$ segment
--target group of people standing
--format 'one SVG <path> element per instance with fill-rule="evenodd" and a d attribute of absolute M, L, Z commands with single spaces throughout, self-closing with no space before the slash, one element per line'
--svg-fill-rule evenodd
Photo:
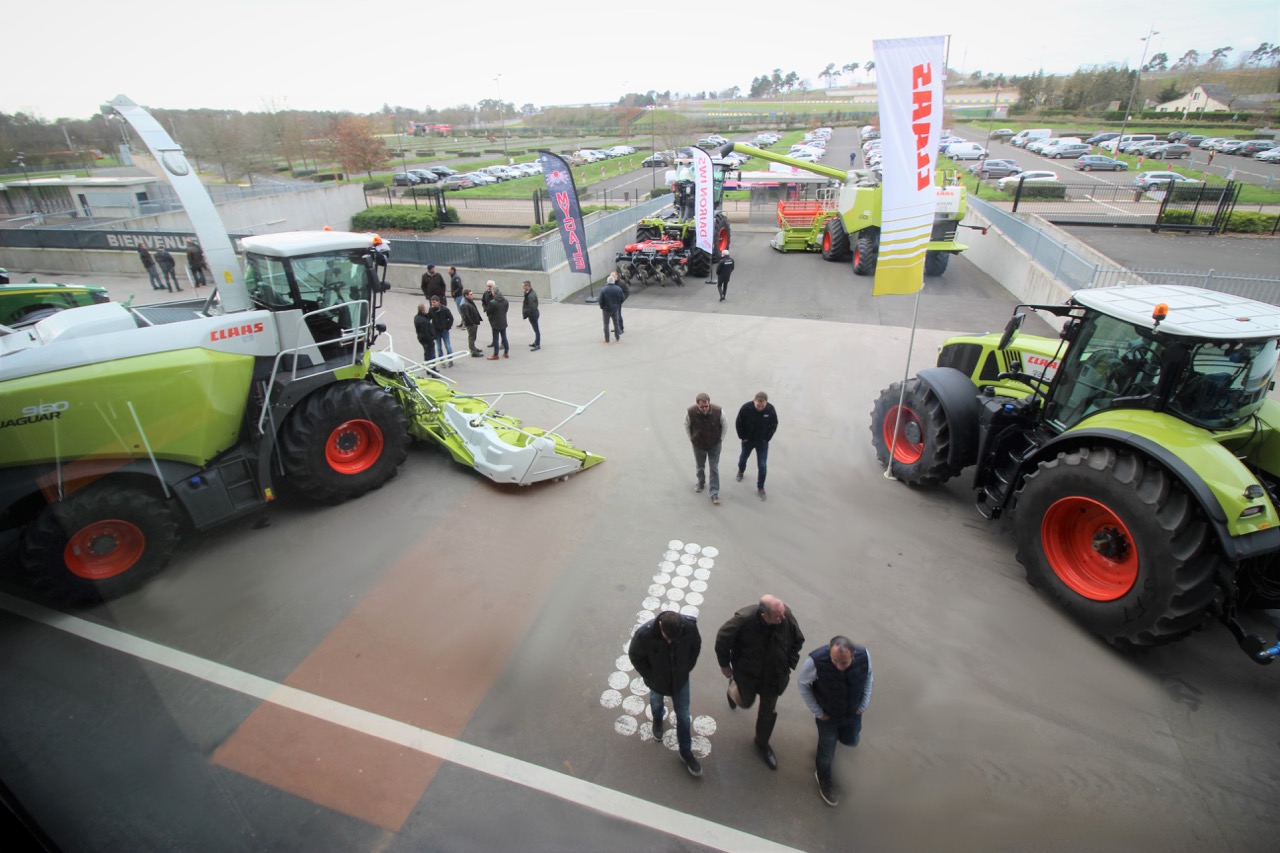
<path fill-rule="evenodd" d="M 182 291 L 176 272 L 177 262 L 167 248 L 162 245 L 157 248 L 154 255 L 144 246 L 139 246 L 137 251 L 141 262 L 148 275 L 153 290 L 165 290 L 169 292 Z M 206 286 L 208 265 L 203 251 L 194 238 L 187 238 L 185 252 L 190 279 L 195 288 Z"/>
<path fill-rule="evenodd" d="M 684 427 L 694 451 L 696 478 L 694 492 L 701 493 L 707 486 L 707 469 L 710 469 L 710 497 L 712 504 L 719 505 L 719 481 L 718 466 L 723 440 L 728 431 L 727 417 L 720 406 L 712 403 L 708 394 L 700 392 L 695 399 L 695 404 L 687 409 Z M 765 485 L 769 444 L 777 429 L 778 419 L 776 408 L 768 401 L 767 392 L 760 391 L 749 401 L 741 406 L 735 420 L 735 430 L 741 443 L 736 479 L 743 482 L 747 464 L 752 453 L 757 457 L 757 497 L 764 502 L 767 498 Z"/>
<path fill-rule="evenodd" d="M 474 291 L 464 286 L 455 266 L 450 268 L 450 294 L 459 312 L 459 319 L 467 334 L 468 354 L 472 357 L 483 357 L 485 353 L 475 344 L 480 323 L 487 319 L 492 331 L 492 353 L 486 360 L 509 358 L 509 342 L 507 336 L 509 302 L 493 280 L 488 280 L 478 308 L 475 303 Z M 450 331 L 454 325 L 454 318 L 445 301 L 446 283 L 434 264 L 429 264 L 421 279 L 421 287 L 427 302 L 421 303 L 414 319 L 416 335 L 423 346 L 425 361 L 448 358 L 441 366 L 454 367 Z M 522 282 L 523 292 L 522 318 L 528 321 L 534 333 L 534 340 L 529 351 L 538 351 L 541 346 L 538 299 L 530 281 Z"/>
<path fill-rule="evenodd" d="M 791 672 L 799 665 L 798 685 L 802 699 L 815 720 L 817 731 L 815 777 L 821 798 L 830 806 L 838 805 L 839 793 L 831 772 L 837 742 L 854 748 L 859 742 L 863 715 L 869 704 L 873 680 L 869 652 L 841 634 L 813 650 L 800 662 L 806 638 L 790 608 L 777 596 L 766 593 L 757 603 L 736 611 L 717 631 L 714 650 L 721 674 L 728 679 L 726 698 L 731 710 L 750 708 L 759 701 L 752 744 L 768 768 L 776 770 L 779 762 L 770 742 L 777 720 L 777 702 L 789 684 Z M 690 775 L 700 776 L 703 768 L 692 750 L 691 675 L 702 647 L 696 618 L 668 609 L 638 628 L 628 647 L 629 659 L 649 689 L 654 740 L 661 743 L 666 721 L 666 698 L 671 696 L 679 754 Z"/>

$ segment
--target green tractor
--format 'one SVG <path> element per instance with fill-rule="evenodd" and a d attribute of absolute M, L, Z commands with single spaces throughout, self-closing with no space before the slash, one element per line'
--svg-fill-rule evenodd
<path fill-rule="evenodd" d="M 1237 615 L 1243 607 L 1260 607 L 1274 617 L 1280 590 L 1280 403 L 1269 398 L 1280 349 L 1280 308 L 1235 296 L 1191 287 L 1146 285 L 1078 291 L 1065 305 L 1024 305 L 1062 319 L 1060 340 L 1019 334 L 1025 313 L 1016 312 L 1003 333 L 950 338 L 941 347 L 937 365 L 883 391 L 872 410 L 871 433 L 877 457 L 896 479 L 913 486 L 939 485 L 974 465 L 973 489 L 982 516 L 1011 518 L 1026 577 L 1091 632 L 1116 646 L 1151 646 L 1181 639 L 1215 615 L 1256 662 L 1269 664 L 1276 649 L 1245 630 Z"/>
<path fill-rule="evenodd" d="M 696 224 L 695 213 L 696 197 L 694 176 L 691 167 L 683 163 L 677 168 L 672 186 L 674 198 L 672 211 L 664 216 L 644 219 L 637 224 L 635 244 L 629 244 L 617 259 L 619 273 L 629 278 L 633 267 L 644 269 L 649 262 L 644 254 L 650 246 L 661 241 L 675 241 L 683 245 L 683 272 L 695 276 L 706 276 L 710 274 L 714 260 L 730 246 L 731 230 L 727 217 L 723 211 L 723 190 L 726 173 L 732 170 L 732 165 L 716 159 L 713 163 L 713 196 L 714 200 L 713 253 L 708 253 L 696 245 Z"/>
<path fill-rule="evenodd" d="M 780 201 L 778 211 L 779 231 L 771 242 L 773 249 L 783 252 L 800 251 L 821 252 L 825 260 L 840 262 L 852 261 L 853 273 L 860 276 L 873 274 L 877 263 L 881 228 L 882 186 L 868 171 L 841 170 L 736 143 L 731 143 L 721 149 L 721 157 L 735 151 L 830 178 L 836 186 L 819 191 L 817 200 Z M 936 187 L 935 220 L 925 259 L 924 275 L 938 276 L 944 273 L 952 256 L 969 248 L 956 241 L 957 231 L 966 213 L 966 191 L 962 185 Z"/>

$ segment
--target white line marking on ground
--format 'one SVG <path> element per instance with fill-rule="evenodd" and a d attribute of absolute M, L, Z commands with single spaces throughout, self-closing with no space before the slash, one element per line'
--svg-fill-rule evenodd
<path fill-rule="evenodd" d="M 0 593 L 0 608 L 30 620 L 111 649 L 181 672 L 206 682 L 358 732 L 600 812 L 614 818 L 720 850 L 789 851 L 796 853 L 796 849 L 552 770 L 266 679 L 187 653 Z"/>

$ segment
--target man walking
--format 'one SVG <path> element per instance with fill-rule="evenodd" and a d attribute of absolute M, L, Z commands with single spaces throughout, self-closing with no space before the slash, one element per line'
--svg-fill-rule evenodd
<path fill-rule="evenodd" d="M 821 797 L 830 807 L 838 805 L 838 792 L 833 782 L 831 768 L 837 742 L 855 748 L 859 742 L 863 715 L 870 701 L 873 677 L 868 651 L 852 643 L 846 636 L 835 636 L 828 645 L 812 651 L 802 664 L 797 680 L 801 696 L 815 717 L 818 733 L 815 774 Z"/>
<path fill-rule="evenodd" d="M 650 691 L 650 706 L 653 718 L 653 734 L 655 742 L 662 744 L 665 713 L 665 697 L 670 695 L 676 718 L 676 731 L 679 754 L 690 774 L 696 777 L 701 775 L 703 769 L 691 749 L 690 674 L 700 653 L 701 639 L 695 618 L 668 609 L 641 626 L 632 638 L 628 651 L 630 660 Z"/>
<path fill-rule="evenodd" d="M 492 338 L 493 354 L 485 360 L 498 360 L 500 347 L 504 358 L 509 358 L 509 346 L 507 338 L 507 315 L 509 304 L 493 280 L 488 280 L 486 284 L 488 300 L 485 304 L 484 309 L 492 330 Z"/>
<path fill-rule="evenodd" d="M 701 493 L 706 486 L 706 467 L 709 460 L 710 474 L 710 500 L 713 505 L 719 505 L 719 485 L 718 464 L 724 436 L 727 432 L 727 419 L 720 406 L 712 404 L 708 394 L 700 393 L 696 396 L 695 405 L 688 409 L 684 423 L 687 435 L 691 442 L 695 459 L 696 475 L 695 493 Z"/>
<path fill-rule="evenodd" d="M 776 596 L 765 594 L 757 604 L 737 611 L 718 631 L 715 644 L 715 653 L 722 672 L 730 680 L 727 698 L 731 709 L 750 708 L 758 696 L 760 701 L 755 730 L 755 747 L 770 769 L 777 770 L 777 760 L 769 741 L 777 719 L 776 706 L 789 681 L 789 674 L 797 665 L 804 642 L 804 636 L 791 610 Z"/>
<path fill-rule="evenodd" d="M 165 247 L 161 246 L 157 251 L 155 259 L 168 286 L 169 292 L 182 291 L 176 275 L 176 261 Z"/>
<path fill-rule="evenodd" d="M 719 297 L 719 301 L 722 302 L 726 299 L 729 281 L 734 269 L 734 262 L 727 249 L 722 252 L 721 259 L 716 268 L 716 276 L 718 285 Z"/>
<path fill-rule="evenodd" d="M 427 270 L 423 275 L 421 279 L 421 288 L 425 299 L 429 302 L 432 296 L 439 296 L 443 302 L 446 292 L 446 286 L 442 275 L 436 271 L 435 264 L 428 264 Z"/>
<path fill-rule="evenodd" d="M 145 246 L 139 246 L 138 249 L 140 260 L 149 277 L 150 283 L 154 290 L 165 290 L 164 284 L 161 280 L 159 270 L 151 254 Z"/>
<path fill-rule="evenodd" d="M 479 310 L 475 305 L 473 292 L 469 289 L 464 289 L 463 298 L 459 311 L 459 317 L 460 321 L 467 332 L 467 341 L 470 357 L 480 357 L 484 354 L 476 345 L 477 330 L 482 321 Z"/>
<path fill-rule="evenodd" d="M 464 295 L 464 289 L 462 280 L 454 266 L 450 266 L 448 271 L 450 276 L 450 294 L 454 301 L 457 309 L 461 311 Z"/>
<path fill-rule="evenodd" d="M 777 429 L 777 414 L 775 409 L 768 401 L 767 395 L 763 390 L 755 395 L 754 400 L 744 404 L 740 409 L 735 422 L 736 431 L 741 443 L 741 451 L 738 463 L 736 480 L 742 482 L 749 456 L 755 450 L 757 462 L 757 486 L 759 499 L 763 501 L 767 499 L 765 488 L 769 442 Z"/>
<path fill-rule="evenodd" d="M 418 313 L 414 317 L 414 324 L 416 336 L 423 348 L 424 362 L 429 362 L 434 358 L 435 338 L 434 324 L 429 314 L 430 306 L 424 302 L 419 305 Z"/>
<path fill-rule="evenodd" d="M 609 344 L 610 324 L 612 320 L 615 342 L 619 341 L 622 333 L 620 315 L 622 304 L 625 299 L 623 292 L 616 282 L 617 278 L 616 273 L 611 273 L 608 277 L 599 297 L 598 303 L 603 314 L 604 342 Z"/>
<path fill-rule="evenodd" d="M 522 284 L 524 290 L 522 309 L 522 318 L 529 322 L 535 334 L 535 340 L 530 346 L 532 352 L 540 349 L 540 337 L 539 320 L 540 314 L 537 295 L 534 291 L 530 281 L 526 280 Z"/>
<path fill-rule="evenodd" d="M 452 314 L 439 296 L 433 296 L 428 314 L 432 322 L 435 334 L 435 354 L 438 359 L 448 356 L 448 362 L 443 366 L 448 367 L 454 366 L 450 335 L 454 322 Z"/>
<path fill-rule="evenodd" d="M 194 238 L 188 238 L 186 257 L 189 270 L 194 287 L 198 288 L 207 285 L 205 271 L 207 264 L 203 251 Z"/>

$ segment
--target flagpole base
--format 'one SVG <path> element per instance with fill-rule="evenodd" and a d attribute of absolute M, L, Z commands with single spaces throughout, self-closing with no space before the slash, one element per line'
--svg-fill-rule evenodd
<path fill-rule="evenodd" d="M 599 302 L 599 298 L 594 296 L 590 296 L 584 300 L 586 304 L 595 304 Z"/>

